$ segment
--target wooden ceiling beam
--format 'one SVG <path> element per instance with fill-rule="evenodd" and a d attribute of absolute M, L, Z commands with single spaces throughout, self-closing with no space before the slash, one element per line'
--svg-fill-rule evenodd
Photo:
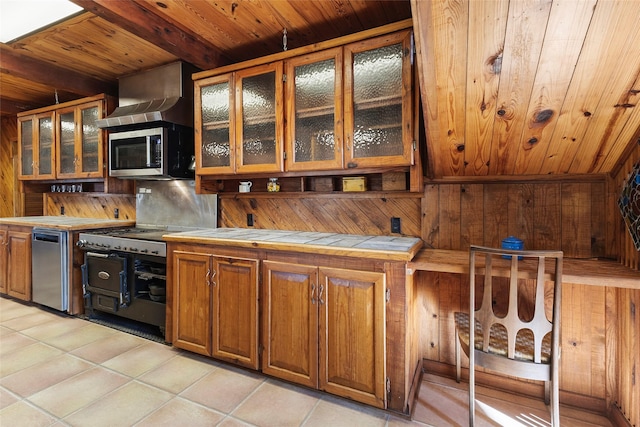
<path fill-rule="evenodd" d="M 3 97 L 0 97 L 0 116 L 9 116 L 16 115 L 21 112 L 26 111 L 37 108 L 39 105 L 34 105 L 30 103 L 18 100 L 11 99 Z"/>
<path fill-rule="evenodd" d="M 70 0 L 75 4 L 121 28 L 155 45 L 171 54 L 204 70 L 210 69 L 229 64 L 230 60 L 224 56 L 220 49 L 187 28 L 179 27 L 154 13 L 153 9 L 147 8 L 144 4 L 132 1 L 94 0 Z"/>
<path fill-rule="evenodd" d="M 1 66 L 2 72 L 17 77 L 49 86 L 60 91 L 64 91 L 84 96 L 92 96 L 101 93 L 113 95 L 117 95 L 117 82 L 106 82 L 89 77 L 85 75 L 59 66 L 54 64 L 29 57 L 3 43 L 0 43 L 0 58 L 2 58 Z"/>

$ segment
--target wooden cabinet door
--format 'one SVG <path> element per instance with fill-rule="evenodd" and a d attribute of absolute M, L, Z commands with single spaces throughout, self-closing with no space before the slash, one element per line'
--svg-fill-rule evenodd
<path fill-rule="evenodd" d="M 283 85 L 282 81 L 283 67 L 282 61 L 237 71 L 235 75 L 235 109 L 236 169 L 237 173 L 258 172 L 283 172 L 283 118 L 284 114 L 283 105 Z"/>
<path fill-rule="evenodd" d="M 346 45 L 344 51 L 345 65 L 344 122 L 346 167 L 351 168 L 386 166 L 408 166 L 414 163 L 413 135 L 412 66 L 411 31 L 403 31 Z"/>
<path fill-rule="evenodd" d="M 76 140 L 77 131 L 76 116 L 76 107 L 69 107 L 64 109 L 59 110 L 56 119 L 56 138 L 58 142 L 57 147 L 57 159 L 56 163 L 57 171 L 57 176 L 61 178 L 67 178 L 76 176 L 76 166 L 78 162 L 79 155 Z"/>
<path fill-rule="evenodd" d="M 34 151 L 35 166 L 36 178 L 41 179 L 50 179 L 55 178 L 55 136 L 54 111 L 37 115 L 35 119 L 36 129 L 36 143 Z"/>
<path fill-rule="evenodd" d="M 26 232 L 9 230 L 7 238 L 8 242 L 7 248 L 8 252 L 7 281 L 7 293 L 11 296 L 27 301 L 31 301 L 31 258 L 31 232 Z"/>
<path fill-rule="evenodd" d="M 7 283 L 8 269 L 8 228 L 5 226 L 0 226 L 0 293 L 6 294 L 8 289 Z"/>
<path fill-rule="evenodd" d="M 386 404 L 385 367 L 385 273 L 368 272 L 321 267 L 319 270 L 320 290 L 318 297 L 320 304 L 320 389 L 378 407 L 384 408 Z"/>
<path fill-rule="evenodd" d="M 173 315 L 173 344 L 177 347 L 205 355 L 211 356 L 211 325 L 212 315 L 211 304 L 212 290 L 210 280 L 212 274 L 211 265 L 211 256 L 207 254 L 178 251 L 173 252 L 173 305 L 172 309 Z"/>
<path fill-rule="evenodd" d="M 288 264 L 270 261 L 263 261 L 263 330 L 262 339 L 264 350 L 262 357 L 262 372 L 290 381 L 316 388 L 318 388 L 318 269 L 314 266 Z"/>
<path fill-rule="evenodd" d="M 33 116 L 28 116 L 19 118 L 18 119 L 18 133 L 19 169 L 19 178 L 24 179 L 35 178 L 36 173 L 35 164 L 35 157 L 36 153 L 34 149 L 35 135 L 34 121 Z"/>
<path fill-rule="evenodd" d="M 212 356 L 253 369 L 258 369 L 258 261 L 253 259 L 228 258 L 214 257 L 211 278 L 211 283 L 213 290 L 213 315 Z"/>
<path fill-rule="evenodd" d="M 195 88 L 195 104 L 194 108 L 196 169 L 198 174 L 229 174 L 235 172 L 236 157 L 235 132 L 235 110 L 234 81 L 233 74 L 230 73 L 194 82 Z"/>
<path fill-rule="evenodd" d="M 286 81 L 285 85 L 286 133 L 285 149 L 286 153 L 286 171 L 306 170 L 320 170 L 343 169 L 343 151 L 342 142 L 343 138 L 342 55 L 342 48 L 335 48 L 320 52 L 299 56 L 286 61 L 285 66 Z"/>
<path fill-rule="evenodd" d="M 57 111 L 56 118 L 57 178 L 88 178 L 104 176 L 103 160 L 104 154 L 104 132 L 98 127 L 96 121 L 103 117 L 103 101 L 95 101 L 86 104 L 64 108 Z"/>

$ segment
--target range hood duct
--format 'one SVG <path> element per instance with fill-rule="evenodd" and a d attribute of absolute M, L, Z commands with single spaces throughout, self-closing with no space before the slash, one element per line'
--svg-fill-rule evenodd
<path fill-rule="evenodd" d="M 119 79 L 119 106 L 106 118 L 97 121 L 98 127 L 107 129 L 157 126 L 160 123 L 175 124 L 193 128 L 193 85 L 192 74 L 200 70 L 189 64 L 179 61 Z"/>

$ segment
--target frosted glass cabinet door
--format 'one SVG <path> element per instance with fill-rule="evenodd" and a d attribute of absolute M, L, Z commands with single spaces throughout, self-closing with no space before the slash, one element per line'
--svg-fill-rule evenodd
<path fill-rule="evenodd" d="M 233 79 L 231 73 L 196 82 L 196 107 L 195 114 L 197 167 L 199 172 L 212 173 L 231 173 L 235 171 L 234 134 L 233 115 L 234 109 L 233 86 Z"/>
<path fill-rule="evenodd" d="M 286 151 L 287 155 L 287 170 L 304 170 L 341 169 L 343 165 L 342 140 L 342 48 L 337 48 L 321 52 L 294 58 L 286 62 L 286 73 L 287 129 Z"/>
<path fill-rule="evenodd" d="M 31 117 L 19 119 L 19 133 L 20 173 L 20 177 L 33 176 L 34 174 L 34 167 L 35 163 L 33 145 L 34 140 L 33 125 L 33 121 Z"/>
<path fill-rule="evenodd" d="M 75 137 L 75 112 L 73 108 L 71 111 L 62 113 L 58 115 L 59 135 L 59 169 L 58 171 L 60 176 L 65 175 L 71 175 L 75 174 L 76 164 L 77 163 Z"/>
<path fill-rule="evenodd" d="M 410 32 L 406 31 L 345 46 L 345 132 L 348 168 L 385 165 L 410 165 L 413 161 L 412 96 L 412 84 Z"/>
<path fill-rule="evenodd" d="M 81 171 L 83 175 L 92 174 L 96 174 L 101 177 L 103 172 L 99 169 L 102 163 L 102 156 L 101 143 L 100 139 L 102 134 L 96 123 L 101 116 L 100 109 L 97 105 L 90 107 L 84 108 L 80 110 L 81 127 L 79 127 L 80 131 L 81 147 Z"/>
<path fill-rule="evenodd" d="M 50 113 L 46 113 L 37 116 L 38 131 L 37 138 L 37 157 L 35 162 L 36 166 L 36 174 L 38 178 L 54 178 L 55 174 L 54 163 L 54 125 L 53 118 L 54 112 Z"/>
<path fill-rule="evenodd" d="M 236 108 L 236 130 L 238 163 L 237 172 L 274 172 L 283 171 L 283 162 L 282 137 L 283 131 L 282 82 L 283 62 L 277 62 L 236 72 L 236 105 L 241 108 Z"/>

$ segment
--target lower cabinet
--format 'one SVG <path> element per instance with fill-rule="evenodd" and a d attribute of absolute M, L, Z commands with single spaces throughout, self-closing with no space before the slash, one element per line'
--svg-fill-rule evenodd
<path fill-rule="evenodd" d="M 194 247 L 194 251 L 174 251 L 172 256 L 173 262 L 173 343 L 176 347 L 235 363 L 249 368 L 258 369 L 258 260 L 223 256 L 218 256 L 210 252 L 203 252 Z"/>
<path fill-rule="evenodd" d="M 385 273 L 263 261 L 263 346 L 262 369 L 265 373 L 382 408 L 386 407 L 385 366 Z"/>
<path fill-rule="evenodd" d="M 27 301 L 31 301 L 31 231 L 27 228 L 4 226 L 0 226 L 0 292 L 19 299 Z"/>
<path fill-rule="evenodd" d="M 252 248 L 229 245 L 169 241 L 167 248 L 167 341 L 180 348 L 253 369 L 275 377 L 373 406 L 410 414 L 415 374 L 420 365 L 416 344 L 410 338 L 407 321 L 411 287 L 406 286 L 406 262 L 311 253 L 302 251 Z"/>

